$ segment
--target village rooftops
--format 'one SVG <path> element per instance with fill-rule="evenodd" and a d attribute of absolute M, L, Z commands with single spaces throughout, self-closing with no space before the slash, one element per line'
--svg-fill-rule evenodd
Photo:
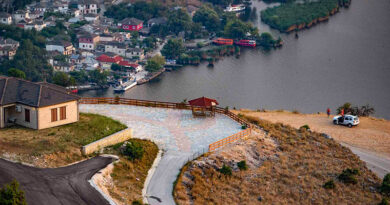
<path fill-rule="evenodd" d="M 18 103 L 26 105 L 33 107 L 42 107 L 54 105 L 66 102 L 74 101 L 80 99 L 77 95 L 68 94 L 64 88 L 60 88 L 59 86 L 48 83 L 36 83 L 24 80 L 18 78 L 10 77 L 0 76 L 0 106 L 11 104 Z"/>
<path fill-rule="evenodd" d="M 119 22 L 123 25 L 138 25 L 142 23 L 143 23 L 143 21 L 135 18 L 126 18 L 121 21 Z"/>
<path fill-rule="evenodd" d="M 19 42 L 9 38 L 3 39 L 5 38 L 0 37 L 0 46 L 5 45 L 11 45 L 18 46 L 19 44 Z"/>
<path fill-rule="evenodd" d="M 0 18 L 7 18 L 11 17 L 11 14 L 4 12 L 0 12 Z"/>
<path fill-rule="evenodd" d="M 77 2 L 77 3 L 81 5 L 85 5 L 98 4 L 97 1 L 93 0 L 80 0 L 75 2 Z"/>
<path fill-rule="evenodd" d="M 143 49 L 141 48 L 129 48 L 125 51 L 130 52 L 143 52 Z"/>
<path fill-rule="evenodd" d="M 52 40 L 54 41 L 50 41 L 46 44 L 49 45 L 59 45 L 65 47 L 73 46 L 72 45 L 72 43 L 67 41 L 61 40 Z"/>

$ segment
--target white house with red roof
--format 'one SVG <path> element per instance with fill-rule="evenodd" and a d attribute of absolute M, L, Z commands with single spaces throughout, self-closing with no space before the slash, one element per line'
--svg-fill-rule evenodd
<path fill-rule="evenodd" d="M 120 60 L 119 65 L 127 68 L 131 68 L 135 70 L 137 72 L 139 72 L 143 70 L 142 66 L 136 63 L 131 62 L 127 61 L 121 61 Z"/>

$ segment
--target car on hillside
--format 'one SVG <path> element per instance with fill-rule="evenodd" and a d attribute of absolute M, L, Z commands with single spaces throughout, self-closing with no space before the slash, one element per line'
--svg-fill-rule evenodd
<path fill-rule="evenodd" d="M 333 118 L 333 123 L 336 125 L 343 125 L 347 126 L 351 128 L 351 127 L 356 126 L 360 123 L 359 118 L 357 116 L 349 115 L 343 115 L 345 116 L 338 115 Z"/>

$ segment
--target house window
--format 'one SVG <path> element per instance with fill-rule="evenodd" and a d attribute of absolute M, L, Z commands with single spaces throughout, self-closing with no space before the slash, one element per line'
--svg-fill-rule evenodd
<path fill-rule="evenodd" d="M 66 118 L 66 106 L 62 106 L 64 107 L 60 107 L 60 120 L 65 120 Z"/>
<path fill-rule="evenodd" d="M 25 122 L 30 122 L 30 110 L 29 109 L 25 109 Z"/>
<path fill-rule="evenodd" d="M 57 115 L 57 108 L 53 108 L 52 110 L 51 108 L 51 122 L 54 122 L 58 120 Z"/>

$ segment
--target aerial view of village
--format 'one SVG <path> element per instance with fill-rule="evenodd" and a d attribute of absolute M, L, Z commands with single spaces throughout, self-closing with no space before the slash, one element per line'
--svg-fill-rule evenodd
<path fill-rule="evenodd" d="M 278 204 L 339 204 L 390 205 L 390 8 L 390 0 L 338 0 L 0 0 L 0 205 L 119 205 Z"/>

